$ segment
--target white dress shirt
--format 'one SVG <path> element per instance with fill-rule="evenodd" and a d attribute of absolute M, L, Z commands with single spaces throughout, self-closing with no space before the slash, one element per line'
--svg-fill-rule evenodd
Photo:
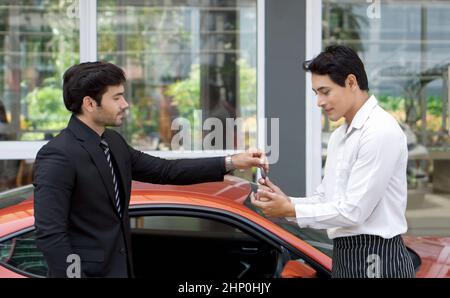
<path fill-rule="evenodd" d="M 407 186 L 406 171 L 408 154 L 406 137 L 396 120 L 379 106 L 375 97 L 371 96 L 356 114 L 350 126 L 346 123 L 333 132 L 330 138 L 327 150 L 328 154 L 325 166 L 324 177 L 313 196 L 305 198 L 290 198 L 295 205 L 296 218 L 287 218 L 298 222 L 299 227 L 309 227 L 319 229 L 327 229 L 329 239 L 364 234 L 378 235 L 384 238 L 391 238 L 407 231 L 407 224 L 405 216 L 407 201 Z"/>

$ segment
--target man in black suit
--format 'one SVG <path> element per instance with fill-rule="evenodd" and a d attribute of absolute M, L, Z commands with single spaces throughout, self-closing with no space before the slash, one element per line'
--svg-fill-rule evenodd
<path fill-rule="evenodd" d="M 133 277 L 129 218 L 128 211 L 132 180 L 162 184 L 188 184 L 223 180 L 223 176 L 231 169 L 245 169 L 255 166 L 267 168 L 265 155 L 261 152 L 253 153 L 247 152 L 226 157 L 176 160 L 165 160 L 145 154 L 130 147 L 119 133 L 104 127 L 121 125 L 128 104 L 124 97 L 125 76 L 123 71 L 113 64 L 101 62 L 89 62 L 73 66 L 65 72 L 63 80 L 63 95 L 65 105 L 73 114 L 66 129 L 42 148 L 37 154 L 34 175 L 34 203 L 37 246 L 42 250 L 49 268 L 49 277 L 69 277 L 71 271 L 70 264 L 78 257 L 81 262 L 79 269 L 81 277 Z"/>

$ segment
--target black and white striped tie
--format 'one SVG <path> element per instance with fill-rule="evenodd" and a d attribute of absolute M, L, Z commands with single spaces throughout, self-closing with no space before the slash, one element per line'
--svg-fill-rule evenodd
<path fill-rule="evenodd" d="M 121 211 L 120 198 L 119 193 L 118 184 L 114 170 L 111 159 L 110 151 L 108 143 L 103 139 L 101 141 L 101 146 L 104 151 L 107 161 L 111 170 L 111 172 L 113 179 L 113 184 L 115 196 L 115 205 L 118 212 L 121 217 Z"/>

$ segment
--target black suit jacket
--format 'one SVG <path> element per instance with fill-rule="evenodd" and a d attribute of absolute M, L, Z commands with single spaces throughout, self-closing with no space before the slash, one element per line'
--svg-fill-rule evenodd
<path fill-rule="evenodd" d="M 151 156 L 131 148 L 117 132 L 107 129 L 104 134 L 116 163 L 117 173 L 121 185 L 124 207 L 123 216 L 120 217 L 114 205 L 114 193 L 111 172 L 100 144 L 100 136 L 73 115 L 67 127 L 37 153 L 34 172 L 34 202 L 36 237 L 37 245 L 42 251 L 49 267 L 49 277 L 67 277 L 67 267 L 73 263 L 67 261 L 68 255 L 77 254 L 81 259 L 81 277 L 99 276 L 104 277 L 127 277 L 133 274 L 132 264 L 129 217 L 128 212 L 132 180 L 161 184 L 188 184 L 223 180 L 225 169 L 223 157 L 198 159 L 166 160 Z"/>

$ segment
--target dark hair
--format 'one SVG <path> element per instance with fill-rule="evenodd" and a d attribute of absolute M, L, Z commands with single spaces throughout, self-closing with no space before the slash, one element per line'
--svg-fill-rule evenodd
<path fill-rule="evenodd" d="M 63 74 L 63 96 L 65 105 L 68 110 L 76 114 L 81 113 L 81 107 L 84 96 L 89 96 L 95 100 L 100 107 L 101 103 L 101 99 L 109 86 L 117 86 L 126 82 L 126 78 L 123 70 L 119 67 L 113 64 L 105 62 L 85 62 L 71 67 Z"/>
<path fill-rule="evenodd" d="M 303 65 L 304 70 L 321 75 L 328 75 L 333 82 L 345 88 L 345 81 L 349 74 L 355 75 L 360 89 L 367 91 L 369 90 L 367 77 L 363 63 L 357 54 L 349 47 L 341 45 L 330 45 L 322 52 L 318 56 L 311 60 L 305 61 Z"/>

